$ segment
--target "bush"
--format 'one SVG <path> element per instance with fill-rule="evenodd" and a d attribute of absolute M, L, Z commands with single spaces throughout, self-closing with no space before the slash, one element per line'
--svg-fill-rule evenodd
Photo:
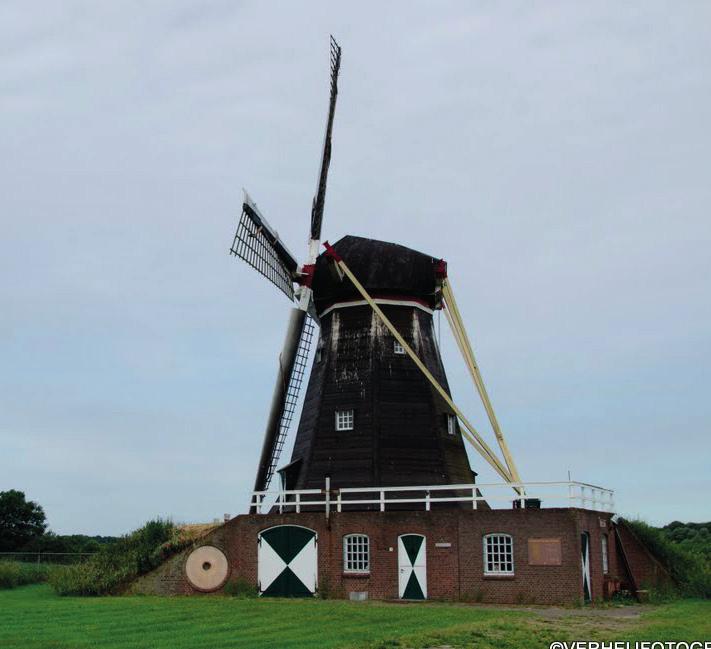
<path fill-rule="evenodd" d="M 670 540 L 684 549 L 693 554 L 699 555 L 703 560 L 709 570 L 711 569 L 711 523 L 683 523 L 675 521 L 661 529 L 665 536 Z"/>
<path fill-rule="evenodd" d="M 181 546 L 177 540 L 177 528 L 169 521 L 157 519 L 149 522 L 141 528 L 107 545 L 85 562 L 80 564 L 58 568 L 50 572 L 49 582 L 59 595 L 103 595 L 119 593 L 136 577 L 153 569 Z"/>
<path fill-rule="evenodd" d="M 8 589 L 18 586 L 43 582 L 47 581 L 50 570 L 50 566 L 41 564 L 29 564 L 12 561 L 0 561 L 0 589 Z"/>
<path fill-rule="evenodd" d="M 695 597 L 711 598 L 711 571 L 701 555 L 692 552 L 683 546 L 674 542 L 661 530 L 638 520 L 625 520 L 636 536 L 661 563 L 668 570 L 677 586 L 681 595 Z M 659 596 L 667 599 L 671 593 L 666 591 Z"/>
<path fill-rule="evenodd" d="M 19 585 L 24 585 L 48 582 L 49 575 L 54 566 L 46 564 L 22 563 L 19 564 L 20 570 L 20 580 Z"/>
<path fill-rule="evenodd" d="M 0 564 L 0 589 L 6 589 L 13 588 L 19 585 L 20 573 L 20 566 L 15 562 L 10 562 L 2 561 Z"/>

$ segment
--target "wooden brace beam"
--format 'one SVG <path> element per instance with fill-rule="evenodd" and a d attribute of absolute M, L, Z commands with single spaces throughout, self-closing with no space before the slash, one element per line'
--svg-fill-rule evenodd
<path fill-rule="evenodd" d="M 334 251 L 331 256 L 336 264 L 350 280 L 364 299 L 378 316 L 439 394 L 454 412 L 466 428 L 463 432 L 464 436 L 501 477 L 507 482 L 515 482 L 507 469 L 501 462 L 460 410 L 454 403 L 449 395 L 434 377 L 412 349 L 353 274 L 341 258 Z M 331 246 L 325 243 L 326 248 L 331 251 Z"/>
<path fill-rule="evenodd" d="M 477 363 L 452 290 L 451 284 L 448 279 L 444 280 L 442 291 L 446 307 L 445 314 L 449 324 L 486 411 L 509 472 L 513 478 L 514 482 L 520 483 L 521 479 L 512 456 L 502 432 L 489 397 L 480 371 Z"/>

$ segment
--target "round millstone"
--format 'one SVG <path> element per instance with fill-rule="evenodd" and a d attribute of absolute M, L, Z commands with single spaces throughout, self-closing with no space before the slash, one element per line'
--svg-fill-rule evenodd
<path fill-rule="evenodd" d="M 229 575 L 229 566 L 225 554 L 215 546 L 202 546 L 192 551 L 186 561 L 185 570 L 186 576 L 190 584 L 198 590 L 205 592 L 216 591 L 224 585 Z"/>

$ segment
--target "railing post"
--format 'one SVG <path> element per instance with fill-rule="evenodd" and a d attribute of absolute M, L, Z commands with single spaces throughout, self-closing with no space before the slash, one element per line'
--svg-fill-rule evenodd
<path fill-rule="evenodd" d="M 330 476 L 326 476 L 325 481 L 325 516 L 328 521 L 330 514 Z"/>
<path fill-rule="evenodd" d="M 342 506 L 341 491 L 339 488 L 337 496 L 337 511 L 340 513 L 342 510 Z"/>
<path fill-rule="evenodd" d="M 428 489 L 426 492 L 425 501 L 426 507 L 426 511 L 430 511 L 431 507 L 430 498 L 430 492 Z"/>
<path fill-rule="evenodd" d="M 476 488 L 472 488 L 472 506 L 475 511 L 477 508 L 478 503 L 477 496 L 477 492 Z"/>
<path fill-rule="evenodd" d="M 380 511 L 383 512 L 385 511 L 385 492 L 381 488 L 380 493 Z"/>
<path fill-rule="evenodd" d="M 296 513 L 300 513 L 301 510 L 300 505 L 300 501 L 301 495 L 298 491 L 296 494 L 296 501 L 295 499 L 296 505 Z"/>
<path fill-rule="evenodd" d="M 569 507 L 573 507 L 574 495 L 574 487 L 572 482 L 568 482 L 568 491 Z"/>

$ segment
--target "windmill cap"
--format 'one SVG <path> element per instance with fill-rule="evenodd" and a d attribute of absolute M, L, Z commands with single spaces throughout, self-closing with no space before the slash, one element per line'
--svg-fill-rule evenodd
<path fill-rule="evenodd" d="M 437 290 L 442 271 L 447 265 L 440 259 L 395 243 L 355 236 L 347 235 L 332 245 L 332 249 L 344 262 L 369 293 L 375 297 L 410 298 L 433 308 L 437 306 Z M 332 272 L 332 252 L 325 251 L 317 259 L 312 286 L 317 310 L 321 312 L 336 302 L 346 301 L 360 298 L 360 294 L 347 278 L 342 280 Z"/>

